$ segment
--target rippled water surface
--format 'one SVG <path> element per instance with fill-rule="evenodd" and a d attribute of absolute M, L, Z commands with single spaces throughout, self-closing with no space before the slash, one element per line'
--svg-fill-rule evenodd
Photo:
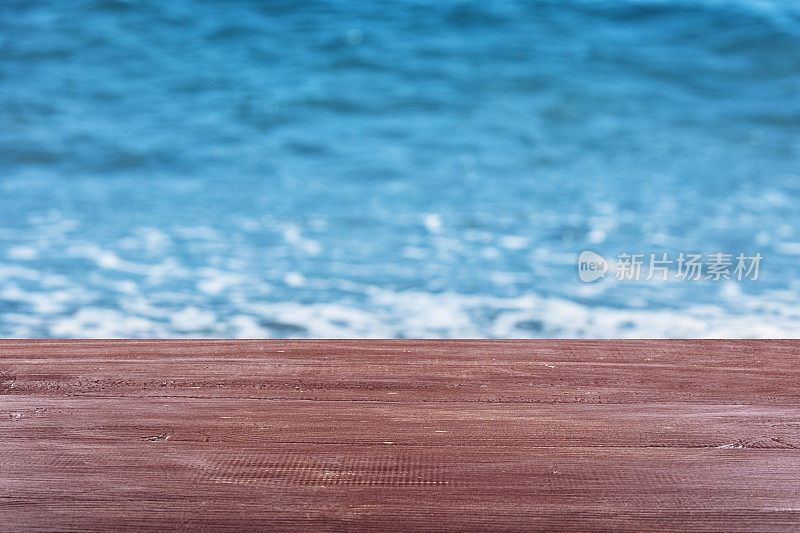
<path fill-rule="evenodd" d="M 109 0 L 57 2 L 5 0 L 0 8 L 0 335 L 33 337 L 176 336 L 267 337 L 590 337 L 798 336 L 800 327 L 800 3 L 786 0 L 395 2 L 199 1 L 141 2 Z M 761 252 L 761 279 L 747 282 L 618 282 L 611 276 L 589 285 L 578 281 L 575 256 L 586 248 L 600 253 Z"/>

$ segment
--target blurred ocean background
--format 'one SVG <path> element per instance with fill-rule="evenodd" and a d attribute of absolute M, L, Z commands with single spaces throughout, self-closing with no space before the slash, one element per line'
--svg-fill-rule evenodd
<path fill-rule="evenodd" d="M 4 0 L 0 6 L 0 337 L 779 337 L 800 335 L 800 2 L 792 0 L 703 0 L 355 1 L 244 1 Z M 618 253 L 762 253 L 759 281 L 697 282 L 579 282 L 575 257 L 586 248 L 614 258 Z"/>

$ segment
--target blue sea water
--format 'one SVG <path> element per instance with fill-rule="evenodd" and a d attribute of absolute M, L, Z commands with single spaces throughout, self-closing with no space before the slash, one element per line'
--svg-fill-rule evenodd
<path fill-rule="evenodd" d="M 800 335 L 800 2 L 785 0 L 711 0 L 281 1 L 4 0 L 0 6 L 0 337 L 779 337 Z M 590 285 L 577 279 L 576 255 L 587 248 L 612 259 L 620 253 L 762 253 L 758 281 L 616 281 L 611 274 Z"/>

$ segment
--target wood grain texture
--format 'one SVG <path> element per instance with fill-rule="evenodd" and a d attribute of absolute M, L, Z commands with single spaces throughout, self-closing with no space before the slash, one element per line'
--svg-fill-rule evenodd
<path fill-rule="evenodd" d="M 590 530 L 691 530 L 792 531 L 800 527 L 800 341 L 0 341 L 0 529 L 205 529 Z"/>

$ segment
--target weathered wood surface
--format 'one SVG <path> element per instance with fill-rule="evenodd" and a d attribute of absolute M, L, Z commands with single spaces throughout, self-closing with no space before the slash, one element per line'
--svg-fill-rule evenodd
<path fill-rule="evenodd" d="M 0 529 L 108 529 L 128 528 L 424 529 L 783 530 L 800 530 L 800 341 L 0 341 Z"/>

